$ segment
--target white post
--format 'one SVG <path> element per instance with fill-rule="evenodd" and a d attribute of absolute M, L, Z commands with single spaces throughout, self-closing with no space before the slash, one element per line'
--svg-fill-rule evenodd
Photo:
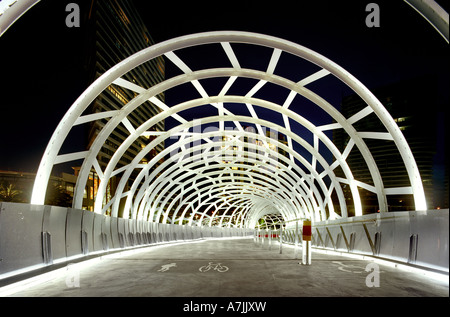
<path fill-rule="evenodd" d="M 264 231 L 261 231 L 261 246 L 264 247 L 264 240 L 265 236 L 264 238 L 265 233 L 265 229 Z"/>
<path fill-rule="evenodd" d="M 311 227 L 311 222 L 310 220 L 307 220 L 303 221 L 303 232 L 302 239 L 303 237 L 302 248 L 302 264 L 305 265 L 311 265 L 311 238 L 312 234 Z"/>
<path fill-rule="evenodd" d="M 269 250 L 271 250 L 272 242 L 272 232 L 270 228 L 268 232 L 269 236 Z"/>
<path fill-rule="evenodd" d="M 283 244 L 282 239 L 282 226 L 280 226 L 279 233 L 280 247 L 279 249 L 281 255 L 282 253 L 282 242 Z"/>

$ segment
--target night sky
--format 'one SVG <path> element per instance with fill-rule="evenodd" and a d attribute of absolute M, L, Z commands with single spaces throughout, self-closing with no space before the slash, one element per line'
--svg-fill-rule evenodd
<path fill-rule="evenodd" d="M 428 75 L 438 78 L 439 109 L 436 114 L 442 127 L 448 114 L 448 91 L 449 83 L 448 44 L 419 14 L 402 1 L 376 1 L 380 8 L 380 28 L 368 28 L 365 23 L 367 1 L 226 1 L 220 2 L 206 1 L 152 1 L 136 0 L 136 4 L 155 42 L 159 42 L 178 36 L 198 32 L 218 30 L 237 30 L 257 32 L 280 37 L 295 42 L 319 52 L 345 68 L 370 89 L 403 80 Z M 65 112 L 88 85 L 85 70 L 85 28 L 68 28 L 65 24 L 65 7 L 67 3 L 76 2 L 82 11 L 89 10 L 89 1 L 44 0 L 40 2 L 15 23 L 0 39 L 0 83 L 1 95 L 0 134 L 1 138 L 0 157 L 0 170 L 10 170 L 35 172 L 50 137 Z M 342 96 L 352 93 L 344 87 L 335 87 L 330 84 L 324 97 L 338 108 Z M 76 148 L 81 149 L 84 140 L 76 139 L 70 143 Z M 438 139 L 442 149 L 446 141 L 443 131 Z M 171 65 L 167 64 L 167 74 L 172 73 Z M 195 65 L 196 61 L 186 61 L 187 65 Z M 169 104 L 172 96 L 166 94 L 166 99 Z"/>

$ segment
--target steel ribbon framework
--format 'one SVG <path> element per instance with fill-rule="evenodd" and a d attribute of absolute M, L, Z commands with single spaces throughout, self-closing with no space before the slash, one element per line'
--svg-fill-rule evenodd
<path fill-rule="evenodd" d="M 95 202 L 94 212 L 104 214 L 108 211 L 114 217 L 118 217 L 121 198 L 126 200 L 122 217 L 166 223 L 232 227 L 252 227 L 266 214 L 280 214 L 286 221 L 307 218 L 317 221 L 348 216 L 348 208 L 341 185 L 346 183 L 350 188 L 356 217 L 364 212 L 358 187 L 376 194 L 380 211 L 387 212 L 387 194 L 412 194 L 416 210 L 427 210 L 424 192 L 418 168 L 404 136 L 386 109 L 366 87 L 344 69 L 320 54 L 298 44 L 275 37 L 254 33 L 234 31 L 216 31 L 183 36 L 154 45 L 135 54 L 113 67 L 90 86 L 73 104 L 56 129 L 46 149 L 37 174 L 31 204 L 43 204 L 49 177 L 54 165 L 79 160 L 83 160 L 74 193 L 73 208 L 82 209 L 84 191 L 90 171 L 94 169 L 101 179 Z M 403 160 L 410 182 L 408 187 L 384 188 L 383 181 L 375 161 L 366 143 L 365 139 L 380 139 L 394 142 Z M 326 76 L 334 76 L 353 90 L 367 103 L 367 107 L 347 119 L 322 97 L 305 87 Z M 143 63 L 163 55 L 183 72 L 146 90 L 123 78 L 126 73 Z M 179 56 L 182 49 L 219 44 L 231 67 L 219 67 L 193 71 Z M 89 149 L 85 151 L 59 155 L 60 150 L 72 127 L 100 119 L 109 119 Z M 133 92 L 137 95 L 119 110 L 87 115 L 82 114 L 92 101 L 111 84 Z M 276 65 L 287 54 L 316 64 L 321 69 L 296 83 L 276 74 Z M 242 68 L 233 48 L 236 44 L 270 48 L 272 55 L 265 71 Z M 296 96 L 302 96 L 324 110 L 336 123 L 317 126 L 289 108 Z M 110 134 L 120 126 L 128 131 L 128 137 L 115 152 L 105 170 L 101 169 L 97 160 L 97 155 Z M 169 107 L 155 96 L 175 87 L 191 83 L 200 96 Z M 355 180 L 346 159 L 355 147 L 359 150 L 370 172 L 374 185 Z M 161 109 L 160 113 L 137 127 L 126 117 L 145 101 L 150 101 Z M 126 166 L 117 167 L 120 157 L 136 139 L 143 136 L 154 136 L 153 140 Z M 358 131 L 352 125 L 373 112 L 386 128 L 386 132 Z M 268 84 L 279 86 L 286 90 L 285 102 L 281 104 L 254 96 Z M 351 138 L 342 154 L 323 131 L 342 128 Z M 217 108 L 217 115 L 190 120 L 183 118 L 182 112 L 205 106 Z M 251 79 L 257 83 L 244 95 L 227 94 L 238 78 Z M 226 83 L 218 95 L 210 96 L 200 82 L 215 78 L 226 78 Z M 151 159 L 147 164 L 142 164 L 141 159 L 161 142 L 174 137 L 179 138 L 176 142 Z M 259 118 L 256 110 L 258 106 L 282 116 L 283 125 Z M 114 197 L 106 204 L 105 197 L 107 184 L 111 178 L 120 174 L 121 178 Z M 178 125 L 166 131 L 151 131 L 151 126 L 170 117 L 177 121 Z M 311 143 L 291 129 L 291 122 L 302 125 L 313 136 Z M 230 104 L 241 104 L 250 115 L 235 114 L 226 107 Z M 266 135 L 267 128 L 286 136 L 287 144 Z M 305 158 L 295 148 L 295 143 L 311 154 L 311 159 Z M 329 164 L 322 154 L 324 149 L 332 154 L 335 162 Z M 335 170 L 339 165 L 346 178 L 336 176 Z M 170 158 L 156 167 L 156 162 L 170 154 Z M 337 198 L 338 211 L 334 209 L 333 192 Z M 242 124 L 250 124 L 254 129 L 245 128 Z M 133 172 L 138 176 L 133 180 L 129 179 Z M 227 129 L 226 124 L 234 125 L 233 130 Z M 219 127 L 212 130 L 210 124 L 215 124 Z M 280 155 L 280 150 L 286 152 L 288 156 Z M 129 180 L 132 184 L 126 189 Z"/>

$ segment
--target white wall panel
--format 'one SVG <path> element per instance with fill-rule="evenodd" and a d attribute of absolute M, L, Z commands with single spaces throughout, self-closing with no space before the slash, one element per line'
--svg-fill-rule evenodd
<path fill-rule="evenodd" d="M 93 244 L 92 251 L 94 252 L 103 250 L 103 246 L 102 233 L 103 233 L 102 229 L 102 225 L 104 221 L 105 216 L 104 215 L 96 214 L 94 213 L 93 225 L 92 234 L 92 240 Z M 109 244 L 110 239 L 110 235 L 106 235 Z"/>
<path fill-rule="evenodd" d="M 83 211 L 70 208 L 67 209 L 66 234 L 66 256 L 69 257 L 80 255 L 82 253 L 81 240 L 82 219 Z"/>
<path fill-rule="evenodd" d="M 66 229 L 67 208 L 62 207 L 50 206 L 45 206 L 42 224 L 42 232 L 46 232 L 50 233 L 51 237 L 51 242 L 52 256 L 54 260 L 62 259 L 66 257 L 66 247 L 65 243 L 66 239 Z"/>
<path fill-rule="evenodd" d="M 82 214 L 82 231 L 86 233 L 87 235 L 87 248 L 88 253 L 93 252 L 94 248 L 94 238 L 93 234 L 94 222 L 94 215 L 96 215 L 92 212 L 87 210 L 83 210 Z"/>
<path fill-rule="evenodd" d="M 42 227 L 42 222 L 44 210 L 44 206 L 40 206 L 23 204 L 15 204 L 2 202 L 0 206 L 0 274 L 36 265 L 43 264 L 41 237 Z"/>

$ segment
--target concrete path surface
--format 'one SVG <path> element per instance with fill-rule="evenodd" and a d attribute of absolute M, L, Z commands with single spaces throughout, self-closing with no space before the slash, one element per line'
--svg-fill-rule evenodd
<path fill-rule="evenodd" d="M 63 269 L 46 281 L 7 293 L 8 296 L 33 297 L 228 297 L 398 297 L 449 297 L 448 281 L 437 280 L 424 275 L 406 271 L 391 265 L 380 264 L 367 260 L 360 260 L 338 255 L 321 253 L 313 249 L 311 266 L 299 265 L 300 260 L 294 258 L 294 251 L 292 247 L 284 247 L 281 255 L 277 244 L 263 246 L 250 239 L 226 239 L 222 240 L 201 240 L 194 242 L 149 247 L 107 256 L 103 256 L 85 263 L 70 265 Z"/>

